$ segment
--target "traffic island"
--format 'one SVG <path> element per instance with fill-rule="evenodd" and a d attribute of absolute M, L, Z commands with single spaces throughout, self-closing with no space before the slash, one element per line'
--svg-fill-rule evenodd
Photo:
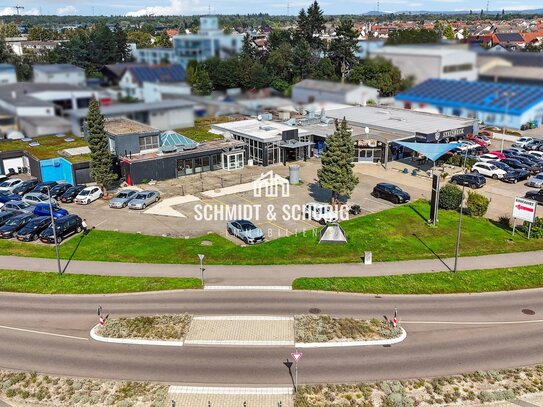
<path fill-rule="evenodd" d="M 97 325 L 91 331 L 91 337 L 98 341 L 114 343 L 172 346 L 249 346 L 313 348 L 330 347 L 362 346 L 375 345 L 379 346 L 396 344 L 404 340 L 407 334 L 402 328 L 393 326 L 391 322 L 374 319 L 370 320 L 362 320 L 351 318 L 336 318 L 326 315 L 316 316 L 312 315 L 284 316 L 193 316 L 186 314 L 173 315 L 141 316 L 130 318 L 122 318 L 107 320 L 104 326 Z"/>

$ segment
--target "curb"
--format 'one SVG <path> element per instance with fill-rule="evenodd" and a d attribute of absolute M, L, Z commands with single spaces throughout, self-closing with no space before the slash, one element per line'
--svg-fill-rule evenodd
<path fill-rule="evenodd" d="M 184 341 L 175 341 L 155 340 L 135 339 L 113 338 L 109 338 L 98 335 L 96 332 L 100 325 L 96 325 L 91 329 L 90 334 L 91 338 L 97 341 L 101 342 L 123 344 L 143 345 L 166 346 L 175 346 L 179 347 L 184 346 Z"/>
<path fill-rule="evenodd" d="M 203 290 L 210 291 L 208 290 L 219 291 L 292 291 L 292 287 L 287 285 L 283 286 L 259 286 L 261 285 L 253 286 L 248 286 L 218 285 L 205 285 Z"/>
<path fill-rule="evenodd" d="M 407 338 L 407 332 L 401 327 L 402 333 L 399 337 L 391 339 L 356 341 L 330 342 L 303 343 L 295 342 L 295 348 L 320 348 L 343 347 L 373 346 L 383 346 L 396 344 L 401 342 Z"/>

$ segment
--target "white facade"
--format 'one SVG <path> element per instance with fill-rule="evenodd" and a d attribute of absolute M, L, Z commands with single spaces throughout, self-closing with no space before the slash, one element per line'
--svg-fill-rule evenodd
<path fill-rule="evenodd" d="M 365 105 L 371 100 L 375 102 L 378 100 L 379 94 L 377 89 L 362 85 L 350 84 L 343 84 L 336 82 L 316 80 L 304 80 L 292 86 L 292 100 L 298 103 L 329 102 L 333 102 L 342 104 Z"/>
<path fill-rule="evenodd" d="M 153 111 L 149 113 L 149 125 L 161 130 L 165 130 L 185 128 L 192 127 L 194 124 L 194 114 L 192 106 L 187 108 L 181 108 Z"/>
<path fill-rule="evenodd" d="M 191 95 L 191 88 L 188 84 L 184 83 L 171 83 L 164 84 L 148 82 L 144 82 L 142 90 L 143 100 L 148 103 L 155 102 L 163 100 L 165 95 L 174 96 L 184 96 Z"/>
<path fill-rule="evenodd" d="M 6 84 L 15 83 L 17 82 L 15 66 L 8 64 L 0 64 L 0 85 Z"/>
<path fill-rule="evenodd" d="M 476 65 L 477 53 L 466 48 L 455 46 L 430 46 L 426 45 L 422 46 L 415 45 L 413 46 L 386 46 L 382 48 L 373 50 L 371 57 L 382 57 L 390 61 L 401 70 L 403 78 L 411 76 L 415 78 L 415 84 L 419 84 L 429 79 L 434 79 L 438 78 L 442 79 L 465 80 L 472 81 L 477 80 L 477 63 Z"/>
<path fill-rule="evenodd" d="M 139 86 L 138 82 L 134 77 L 130 70 L 126 70 L 119 82 L 119 87 L 123 93 L 123 95 L 140 100 L 143 100 L 143 89 Z"/>
<path fill-rule="evenodd" d="M 60 84 L 78 86 L 84 86 L 86 82 L 85 71 L 81 68 L 68 64 L 53 64 L 49 65 L 34 65 L 33 72 L 33 83 Z"/>

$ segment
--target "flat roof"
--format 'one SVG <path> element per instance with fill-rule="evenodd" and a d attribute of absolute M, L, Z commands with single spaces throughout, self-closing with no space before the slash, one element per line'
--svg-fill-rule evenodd
<path fill-rule="evenodd" d="M 414 55 L 439 56 L 444 56 L 459 52 L 473 53 L 475 57 L 475 52 L 469 50 L 467 46 L 459 45 L 432 45 L 425 44 L 421 45 L 407 45 L 387 46 L 371 51 L 372 54 L 383 55 L 391 54 Z"/>
<path fill-rule="evenodd" d="M 37 64 L 32 67 L 35 70 L 47 73 L 56 73 L 70 71 L 76 71 L 80 72 L 85 70 L 72 64 Z M 51 42 L 51 45 L 56 45 L 56 42 Z"/>
<path fill-rule="evenodd" d="M 477 121 L 476 119 L 461 118 L 436 114 L 415 111 L 411 110 L 377 106 L 357 106 L 343 109 L 339 109 L 326 112 L 327 117 L 336 118 L 340 120 L 344 118 L 351 124 L 362 128 L 369 127 L 371 136 L 373 130 L 377 130 L 384 133 L 389 133 L 404 136 L 412 136 L 418 133 L 424 134 L 428 134 L 465 127 L 473 126 Z"/>
<path fill-rule="evenodd" d="M 543 81 L 543 67 L 514 66 L 496 66 L 489 69 L 483 73 L 480 73 L 480 76 L 494 76 L 508 78 L 524 79 L 529 80 L 536 81 L 534 80 Z"/>
<path fill-rule="evenodd" d="M 101 114 L 105 116 L 112 115 L 116 115 L 140 111 L 149 111 L 164 110 L 187 107 L 193 108 L 195 102 L 179 99 L 170 99 L 157 102 L 147 103 L 130 103 L 116 104 L 109 106 L 101 106 Z M 83 118 L 87 116 L 88 108 L 71 110 L 70 114 L 72 117 Z"/>
<path fill-rule="evenodd" d="M 292 87 L 296 88 L 314 90 L 323 91 L 325 92 L 342 94 L 348 92 L 362 88 L 371 89 L 375 89 L 364 85 L 352 84 L 329 81 L 321 80 L 306 79 L 297 83 Z"/>
<path fill-rule="evenodd" d="M 245 120 L 216 124 L 212 124 L 212 129 L 247 137 L 261 141 L 267 142 L 278 141 L 282 139 L 282 132 L 290 130 L 298 129 L 298 134 L 303 135 L 308 134 L 308 131 L 303 128 L 292 126 L 279 122 L 251 119 Z"/>
<path fill-rule="evenodd" d="M 151 133 L 156 134 L 161 132 L 160 130 L 145 124 L 130 119 L 124 118 L 106 118 L 104 121 L 104 125 L 105 131 L 109 134 L 117 136 L 129 135 L 134 134 L 147 134 Z"/>

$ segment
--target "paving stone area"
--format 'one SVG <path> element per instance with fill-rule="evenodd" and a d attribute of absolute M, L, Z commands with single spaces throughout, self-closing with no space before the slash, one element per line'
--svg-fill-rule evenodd
<path fill-rule="evenodd" d="M 211 387 L 171 386 L 165 407 L 207 407 L 293 407 L 292 392 L 292 388 L 261 388 Z"/>
<path fill-rule="evenodd" d="M 264 346 L 269 345 L 294 345 L 294 319 L 290 317 L 236 316 L 222 316 L 218 317 L 194 317 L 185 340 L 185 345 L 207 345 L 211 344 L 228 345 L 260 345 Z"/>

